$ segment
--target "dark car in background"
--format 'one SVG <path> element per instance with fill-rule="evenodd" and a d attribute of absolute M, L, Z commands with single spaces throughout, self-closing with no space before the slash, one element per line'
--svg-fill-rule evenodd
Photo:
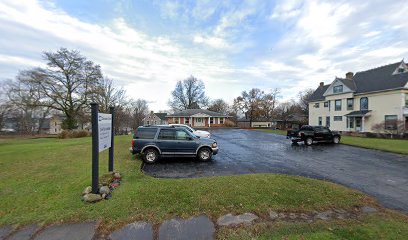
<path fill-rule="evenodd" d="M 299 130 L 288 130 L 287 133 L 287 138 L 291 140 L 294 143 L 300 142 L 304 142 L 304 144 L 309 146 L 313 144 L 313 142 L 329 142 L 334 143 L 336 144 L 340 142 L 341 136 L 339 132 L 335 131 L 331 131 L 329 128 L 321 126 L 314 126 L 304 125 L 306 126 L 302 126 Z"/>
<path fill-rule="evenodd" d="M 143 161 L 146 163 L 154 163 L 161 157 L 196 157 L 202 161 L 207 161 L 211 160 L 212 156 L 218 154 L 218 148 L 217 143 L 214 139 L 204 138 L 200 138 L 191 133 L 187 130 L 185 128 L 172 126 L 147 126 L 137 128 L 132 141 L 132 146 L 130 150 L 132 154 L 136 154 L 141 153 L 143 156 Z"/>

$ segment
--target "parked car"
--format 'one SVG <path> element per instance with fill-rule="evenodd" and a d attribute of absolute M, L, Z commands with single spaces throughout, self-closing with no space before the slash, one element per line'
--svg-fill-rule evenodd
<path fill-rule="evenodd" d="M 200 138 L 196 136 L 189 131 L 182 127 L 170 126 L 148 126 L 144 127 L 138 127 L 133 137 L 132 146 L 130 150 L 132 154 L 143 153 L 143 161 L 146 163 L 154 163 L 161 157 L 170 157 L 183 156 L 196 157 L 202 161 L 207 161 L 211 160 L 212 156 L 217 154 L 219 149 L 216 141 L 208 138 Z"/>
<path fill-rule="evenodd" d="M 184 124 L 168 124 L 171 126 L 181 127 L 185 128 L 190 132 L 197 136 L 204 138 L 210 138 L 211 136 L 209 132 L 208 131 L 196 130 L 189 126 Z"/>
<path fill-rule="evenodd" d="M 329 128 L 321 126 L 312 126 L 304 125 L 306 126 L 302 126 L 299 130 L 288 130 L 287 133 L 287 138 L 290 139 L 294 143 L 300 142 L 304 142 L 304 144 L 309 146 L 313 144 L 313 142 L 329 142 L 337 144 L 340 142 L 341 136 L 339 132 L 335 131 L 331 131 Z"/>

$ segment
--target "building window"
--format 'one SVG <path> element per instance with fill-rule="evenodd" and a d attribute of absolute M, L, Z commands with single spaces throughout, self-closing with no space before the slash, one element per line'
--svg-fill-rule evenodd
<path fill-rule="evenodd" d="M 397 115 L 385 115 L 385 130 L 396 130 L 397 128 Z"/>
<path fill-rule="evenodd" d="M 334 86 L 333 89 L 333 93 L 339 93 L 343 92 L 343 85 L 337 85 L 339 86 Z"/>
<path fill-rule="evenodd" d="M 335 100 L 335 111 L 341 111 L 342 104 L 341 100 Z"/>
<path fill-rule="evenodd" d="M 318 125 L 321 126 L 322 126 L 322 117 L 318 117 Z"/>
<path fill-rule="evenodd" d="M 201 118 L 196 118 L 196 122 L 200 122 L 200 124 L 202 119 Z"/>
<path fill-rule="evenodd" d="M 314 108 L 319 108 L 319 103 L 315 103 L 314 106 Z"/>
<path fill-rule="evenodd" d="M 220 118 L 219 122 L 220 120 L 220 124 L 224 124 L 224 118 Z"/>
<path fill-rule="evenodd" d="M 324 102 L 324 106 L 325 108 L 329 107 L 329 102 L 327 101 L 328 102 Z"/>
<path fill-rule="evenodd" d="M 214 120 L 212 116 L 210 119 L 210 124 L 213 124 Z"/>
<path fill-rule="evenodd" d="M 151 122 L 147 121 L 147 125 L 150 125 L 150 123 Z"/>
<path fill-rule="evenodd" d="M 368 98 L 366 97 L 364 97 L 360 99 L 360 110 L 368 110 Z"/>
<path fill-rule="evenodd" d="M 408 109 L 408 93 L 406 94 L 405 95 L 405 107 L 407 107 Z"/>
<path fill-rule="evenodd" d="M 326 127 L 330 127 L 330 116 L 326 116 Z"/>
<path fill-rule="evenodd" d="M 342 121 L 342 116 L 334 116 L 334 121 Z"/>
<path fill-rule="evenodd" d="M 347 110 L 353 110 L 354 100 L 355 99 L 349 98 L 347 100 Z"/>
<path fill-rule="evenodd" d="M 187 116 L 185 119 L 185 124 L 189 124 L 190 122 L 189 123 L 189 118 Z"/>

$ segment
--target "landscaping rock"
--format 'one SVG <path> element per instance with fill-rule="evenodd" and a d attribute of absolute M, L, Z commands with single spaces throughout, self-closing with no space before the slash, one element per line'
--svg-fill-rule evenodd
<path fill-rule="evenodd" d="M 29 240 L 39 229 L 39 225 L 35 224 L 33 224 L 24 227 L 19 230 L 11 235 L 8 239 L 9 240 Z"/>
<path fill-rule="evenodd" d="M 101 200 L 102 200 L 102 196 L 100 194 L 96 194 L 91 193 L 87 194 L 83 196 L 83 200 L 86 202 L 92 203 L 97 202 Z"/>
<path fill-rule="evenodd" d="M 121 176 L 119 172 L 115 172 L 113 175 L 114 179 L 121 179 Z"/>
<path fill-rule="evenodd" d="M 54 225 L 47 228 L 43 231 L 36 237 L 33 239 L 38 240 L 73 240 L 71 239 L 80 240 L 92 240 L 95 233 L 96 226 L 96 222 L 90 222 L 86 223 L 80 223 L 70 224 Z"/>
<path fill-rule="evenodd" d="M 99 193 L 102 194 L 109 194 L 110 192 L 110 190 L 108 186 L 103 186 L 99 189 Z"/>
<path fill-rule="evenodd" d="M 93 187 L 89 186 L 87 187 L 86 187 L 82 193 L 82 195 L 84 195 L 88 194 L 92 192 L 92 188 Z"/>
<path fill-rule="evenodd" d="M 4 227 L 0 227 L 0 239 L 3 239 L 12 232 L 13 228 L 12 226 L 2 226 Z"/>
<path fill-rule="evenodd" d="M 235 216 L 231 214 L 228 214 L 221 217 L 217 220 L 217 224 L 221 226 L 225 226 L 236 225 L 244 223 L 249 224 L 253 221 L 259 218 L 254 214 L 250 213 L 245 213 L 240 215 Z"/>
<path fill-rule="evenodd" d="M 113 240 L 119 240 L 123 239 L 130 240 L 136 240 L 140 239 L 147 240 L 152 240 L 153 238 L 153 232 L 152 225 L 148 223 L 144 222 L 135 222 L 130 224 L 129 224 L 122 228 L 114 232 L 110 235 L 110 239 Z"/>
<path fill-rule="evenodd" d="M 159 229 L 159 239 L 162 240 L 171 240 L 169 239 L 186 240 L 197 239 L 201 240 L 214 239 L 215 228 L 213 223 L 205 214 L 200 216 L 191 218 L 186 220 L 178 219 L 173 219 L 163 222 Z"/>
<path fill-rule="evenodd" d="M 310 215 L 303 213 L 302 212 L 299 216 L 300 219 L 305 220 L 311 220 L 312 218 Z"/>
<path fill-rule="evenodd" d="M 332 219 L 331 218 L 333 214 L 333 211 L 329 210 L 327 211 L 318 213 L 315 217 L 315 219 L 326 220 Z"/>
<path fill-rule="evenodd" d="M 379 211 L 375 208 L 368 206 L 363 206 L 361 209 L 362 213 L 374 213 Z"/>
<path fill-rule="evenodd" d="M 270 219 L 274 220 L 278 219 L 279 216 L 278 213 L 274 212 L 275 211 L 270 211 L 269 213 Z"/>
<path fill-rule="evenodd" d="M 296 213 L 289 213 L 289 219 L 294 220 L 298 217 L 297 216 Z"/>
<path fill-rule="evenodd" d="M 113 180 L 113 175 L 110 173 L 102 175 L 99 179 L 99 183 L 103 186 L 109 186 L 109 185 Z"/>

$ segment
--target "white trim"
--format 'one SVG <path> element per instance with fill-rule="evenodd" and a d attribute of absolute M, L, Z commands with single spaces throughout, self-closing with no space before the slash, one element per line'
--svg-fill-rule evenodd
<path fill-rule="evenodd" d="M 326 90 L 324 94 L 323 95 L 324 97 L 334 95 L 338 95 L 347 93 L 351 93 L 354 92 L 354 91 L 347 87 L 340 79 L 336 78 L 329 86 Z M 342 85 L 343 87 L 343 91 L 338 93 L 334 93 L 333 90 L 334 87 L 337 82 L 341 83 L 336 85 L 337 86 Z M 353 81 L 351 80 L 346 80 L 349 81 Z"/>

